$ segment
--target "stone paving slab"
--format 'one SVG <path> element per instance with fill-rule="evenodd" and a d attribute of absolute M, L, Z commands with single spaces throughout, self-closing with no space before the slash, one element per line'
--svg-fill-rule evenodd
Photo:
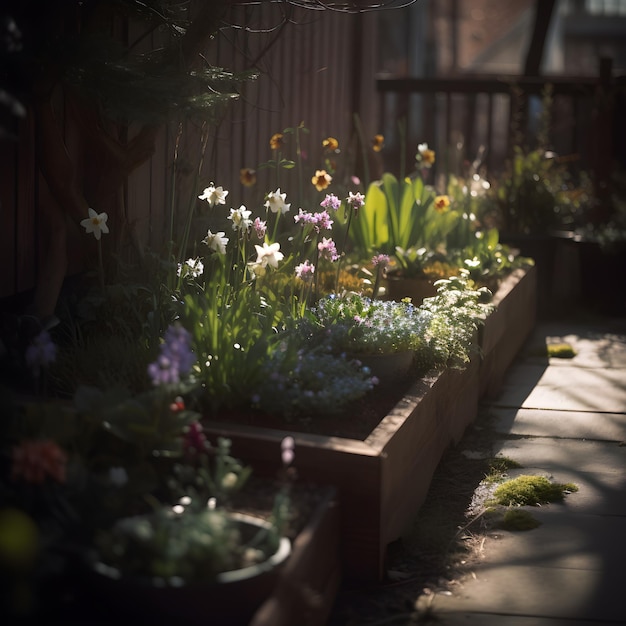
<path fill-rule="evenodd" d="M 615 623 L 626 624 L 626 602 L 624 598 L 624 584 L 622 578 L 605 576 L 602 571 L 527 565 L 514 566 L 509 563 L 494 565 L 486 563 L 474 569 L 475 578 L 470 576 L 450 595 L 437 594 L 431 604 L 435 616 L 443 620 L 447 612 L 525 616 L 536 621 L 528 622 L 536 625 L 539 618 L 553 618 Z"/>
<path fill-rule="evenodd" d="M 564 332 L 558 329 L 551 330 L 544 327 L 537 327 L 529 339 L 520 357 L 529 362 L 542 363 L 548 363 L 552 366 L 577 367 L 626 368 L 626 333 L 617 333 L 592 331 L 582 328 L 575 332 Z M 546 358 L 545 344 L 555 344 L 557 343 L 566 343 L 571 345 L 577 353 L 573 358 Z"/>
<path fill-rule="evenodd" d="M 510 408 L 490 406 L 488 411 L 495 419 L 495 428 L 498 433 L 522 436 L 553 437 L 617 442 L 626 441 L 626 418 L 625 414 L 611 413 Z"/>
<path fill-rule="evenodd" d="M 527 531 L 492 530 L 483 547 L 482 553 L 484 561 L 476 566 L 476 571 L 484 567 L 489 568 L 500 566 L 550 568 L 594 571 L 601 573 L 603 577 L 623 580 L 623 565 L 626 561 L 626 543 L 623 538 L 625 522 L 623 517 L 616 515 L 585 514 L 574 512 L 566 506 L 553 503 L 542 507 L 522 507 L 541 523 L 540 527 Z M 574 498 L 576 493 L 567 498 Z"/>
<path fill-rule="evenodd" d="M 519 363 L 513 366 L 506 378 L 498 397 L 490 403 L 494 406 L 581 411 L 594 411 L 622 413 L 626 412 L 626 373 L 619 369 L 543 367 L 538 365 Z"/>
<path fill-rule="evenodd" d="M 529 438 L 504 440 L 494 442 L 493 451 L 494 456 L 503 456 L 513 459 L 525 467 L 538 467 L 555 473 L 559 471 L 573 471 L 581 473 L 611 474 L 616 473 L 622 477 L 626 477 L 626 446 L 621 446 L 617 443 L 609 442 L 585 441 L 561 439 L 537 438 Z"/>

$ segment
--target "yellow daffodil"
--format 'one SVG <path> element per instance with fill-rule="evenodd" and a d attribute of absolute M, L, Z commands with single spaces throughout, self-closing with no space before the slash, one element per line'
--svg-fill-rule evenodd
<path fill-rule="evenodd" d="M 372 149 L 376 152 L 380 152 L 384 146 L 384 137 L 382 134 L 378 134 L 376 135 L 375 135 L 372 141 Z"/>
<path fill-rule="evenodd" d="M 321 191 L 325 189 L 330 185 L 332 181 L 332 177 L 324 170 L 316 170 L 315 174 L 311 180 L 317 191 Z"/>
<path fill-rule="evenodd" d="M 333 137 L 329 137 L 323 140 L 322 145 L 325 150 L 329 152 L 334 152 L 338 150 L 339 146 L 338 140 Z"/>
<path fill-rule="evenodd" d="M 283 141 L 283 134 L 281 133 L 276 133 L 271 137 L 270 142 L 270 148 L 273 150 L 280 150 L 282 147 L 284 142 Z"/>
<path fill-rule="evenodd" d="M 436 197 L 434 203 L 435 208 L 439 213 L 443 213 L 447 211 L 450 206 L 450 198 L 446 195 L 440 195 Z"/>

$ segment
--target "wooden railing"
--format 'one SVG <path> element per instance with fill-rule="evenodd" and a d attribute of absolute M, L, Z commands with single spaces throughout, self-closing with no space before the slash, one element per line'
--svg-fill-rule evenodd
<path fill-rule="evenodd" d="M 464 161 L 473 161 L 479 153 L 483 155 L 483 162 L 489 175 L 496 175 L 501 172 L 514 144 L 522 143 L 532 147 L 546 86 L 550 84 L 553 98 L 549 142 L 549 148 L 561 156 L 577 161 L 577 166 L 590 171 L 601 177 L 605 176 L 610 168 L 609 160 L 616 149 L 615 125 L 619 114 L 616 98 L 623 100 L 624 86 L 623 78 L 613 78 L 610 60 L 602 60 L 599 77 L 565 77 L 481 76 L 477 75 L 446 78 L 379 78 L 377 82 L 380 126 L 385 135 L 388 154 L 397 154 L 386 163 L 387 168 L 401 170 L 402 161 L 412 169 L 417 145 L 425 142 L 437 152 L 436 175 L 458 171 Z"/>

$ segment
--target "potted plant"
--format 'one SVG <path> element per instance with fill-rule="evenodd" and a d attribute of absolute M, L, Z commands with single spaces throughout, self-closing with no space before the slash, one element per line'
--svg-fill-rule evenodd
<path fill-rule="evenodd" d="M 325 343 L 333 353 L 342 354 L 366 366 L 380 383 L 391 383 L 402 379 L 409 372 L 417 352 L 425 346 L 425 334 L 431 317 L 406 300 L 401 302 L 377 300 L 355 293 L 339 294 L 334 294 L 320 299 L 311 310 L 311 314 L 303 319 L 299 326 L 299 332 L 305 334 L 312 343 Z"/>
<path fill-rule="evenodd" d="M 168 488 L 176 494 L 176 505 L 154 503 L 150 512 L 119 519 L 111 527 L 98 531 L 87 561 L 87 590 L 101 600 L 106 598 L 125 612 L 134 607 L 134 613 L 142 617 L 181 616 L 192 623 L 204 622 L 208 613 L 216 624 L 248 623 L 258 608 L 271 594 L 277 582 L 279 571 L 290 554 L 290 542 L 284 535 L 288 505 L 287 492 L 283 490 L 277 496 L 272 517 L 267 520 L 229 510 L 227 496 L 241 487 L 250 470 L 229 455 L 230 442 L 222 439 L 213 451 L 197 429 L 187 440 L 188 465 L 176 465 L 168 481 Z M 207 453 L 212 451 L 214 455 L 209 465 Z"/>
<path fill-rule="evenodd" d="M 465 178 L 454 175 L 449 176 L 444 190 L 438 193 L 434 187 L 425 183 L 425 173 L 435 160 L 435 153 L 422 143 L 416 155 L 416 164 L 420 171 L 400 182 L 391 173 L 385 173 L 380 180 L 370 184 L 365 199 L 365 205 L 360 212 L 358 225 L 351 231 L 353 243 L 357 249 L 367 250 L 378 249 L 390 255 L 390 262 L 385 272 L 386 297 L 397 300 L 409 296 L 416 305 L 436 294 L 435 281 L 456 275 L 461 268 L 469 270 L 471 278 L 480 286 L 496 288 L 499 280 L 522 262 L 514 259 L 512 251 L 500 243 L 498 229 L 484 226 L 480 219 L 490 185 L 479 172 L 481 162 L 476 158 Z"/>
<path fill-rule="evenodd" d="M 592 197 L 590 179 L 584 172 L 572 171 L 569 158 L 562 158 L 549 147 L 548 140 L 552 109 L 552 89 L 548 84 L 543 92 L 535 145 L 528 146 L 524 135 L 517 129 L 515 120 L 511 131 L 515 139 L 513 152 L 505 167 L 488 192 L 484 210 L 491 215 L 500 231 L 502 242 L 523 256 L 534 259 L 537 266 L 537 277 L 540 296 L 538 300 L 541 315 L 548 315 L 558 311 L 559 307 L 572 302 L 575 297 L 575 281 L 568 280 L 568 273 L 556 275 L 561 265 L 570 266 L 572 254 L 567 254 L 573 243 L 575 226 L 581 213 Z M 568 292 L 562 289 L 566 283 L 569 287 Z"/>

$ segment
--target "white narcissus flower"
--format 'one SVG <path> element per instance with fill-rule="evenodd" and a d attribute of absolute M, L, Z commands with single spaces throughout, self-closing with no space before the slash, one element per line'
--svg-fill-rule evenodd
<path fill-rule="evenodd" d="M 102 233 L 107 234 L 109 233 L 109 229 L 107 225 L 108 216 L 106 212 L 98 214 L 94 209 L 90 208 L 88 210 L 89 217 L 81 221 L 80 223 L 85 229 L 87 233 L 93 233 L 96 239 L 100 241 Z"/>
<path fill-rule="evenodd" d="M 226 237 L 224 232 L 222 231 L 215 233 L 213 233 L 209 230 L 206 237 L 201 241 L 204 243 L 212 250 L 221 254 L 226 254 L 226 245 L 228 244 L 229 238 Z"/>
<path fill-rule="evenodd" d="M 257 256 L 256 264 L 264 269 L 268 265 L 275 268 L 278 268 L 278 262 L 284 258 L 284 254 L 280 250 L 280 243 L 276 242 L 269 245 L 264 242 L 262 246 L 255 245 Z"/>
<path fill-rule="evenodd" d="M 218 204 L 225 204 L 225 199 L 229 192 L 226 190 L 224 190 L 222 186 L 216 187 L 212 183 L 209 187 L 205 188 L 202 194 L 197 197 L 202 200 L 206 200 L 209 204 L 212 207 Z"/>
<path fill-rule="evenodd" d="M 183 264 L 179 264 L 178 271 L 178 276 L 181 276 L 181 274 L 188 275 L 194 278 L 196 278 L 202 275 L 204 270 L 204 266 L 201 260 L 197 258 L 190 258 Z"/>
<path fill-rule="evenodd" d="M 239 209 L 230 209 L 230 214 L 228 217 L 228 219 L 232 220 L 232 226 L 233 230 L 237 230 L 242 231 L 247 230 L 251 227 L 253 222 L 250 218 L 252 212 L 246 209 L 245 205 L 241 205 Z"/>
<path fill-rule="evenodd" d="M 274 192 L 270 192 L 267 196 L 267 200 L 264 205 L 265 207 L 269 209 L 274 213 L 278 213 L 280 212 L 284 214 L 290 210 L 291 203 L 285 203 L 286 193 L 281 193 L 280 188 L 279 188 Z"/>

